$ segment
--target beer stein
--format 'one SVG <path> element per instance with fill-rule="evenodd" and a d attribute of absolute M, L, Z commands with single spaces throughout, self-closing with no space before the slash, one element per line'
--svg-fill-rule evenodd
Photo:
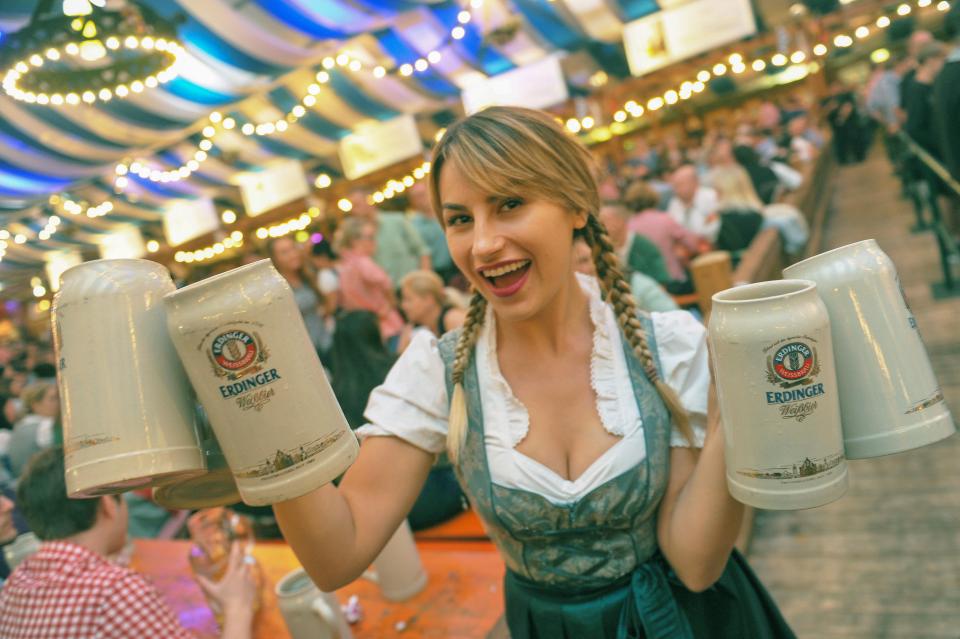
<path fill-rule="evenodd" d="M 302 568 L 284 576 L 277 585 L 275 590 L 280 610 L 292 639 L 352 639 L 352 634 L 335 595 L 320 591 Z"/>
<path fill-rule="evenodd" d="M 165 297 L 170 335 L 232 471 L 243 501 L 250 505 L 267 505 L 298 497 L 335 479 L 347 469 L 357 455 L 360 447 L 337 402 L 307 332 L 289 285 L 266 259 L 190 285 Z"/>
<path fill-rule="evenodd" d="M 405 519 L 372 564 L 376 574 L 376 581 L 383 596 L 390 601 L 404 601 L 414 596 L 423 590 L 427 583 L 427 575 L 424 569 L 408 522 Z"/>
<path fill-rule="evenodd" d="M 930 363 L 913 315 L 905 301 L 894 264 L 872 238 L 822 253 L 784 269 L 784 276 L 805 278 L 817 282 L 819 295 L 827 307 L 831 322 L 837 366 L 846 454 L 851 459 L 869 458 L 909 450 L 944 439 L 955 432 L 954 422 Z"/>
<path fill-rule="evenodd" d="M 177 476 L 187 477 L 202 473 L 205 468 L 194 421 L 192 392 L 166 329 L 166 315 L 162 299 L 176 289 L 165 267 L 148 260 L 115 259 L 86 262 L 66 270 L 53 304 L 52 317 L 54 342 L 59 364 L 58 378 L 63 418 L 66 484 L 69 497 L 90 497 L 158 484 Z"/>
<path fill-rule="evenodd" d="M 766 509 L 801 509 L 824 505 L 844 495 L 848 485 L 847 465 L 844 456 L 837 388 L 829 321 L 824 305 L 817 296 L 815 283 L 803 280 L 784 280 L 757 283 L 728 289 L 714 295 L 708 334 L 725 439 L 728 489 L 733 497 L 745 504 Z"/>
<path fill-rule="evenodd" d="M 174 479 L 153 489 L 152 496 L 155 502 L 168 509 L 199 509 L 230 505 L 241 501 L 236 482 L 202 408 L 197 405 L 197 421 L 201 447 L 208 471 L 201 475 Z"/>

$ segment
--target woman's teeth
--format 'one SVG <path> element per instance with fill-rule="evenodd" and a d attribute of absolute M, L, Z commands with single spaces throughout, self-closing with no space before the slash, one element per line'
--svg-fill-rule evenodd
<path fill-rule="evenodd" d="M 526 266 L 530 262 L 526 261 L 520 261 L 494 269 L 481 271 L 485 278 L 495 278 L 520 269 Z"/>

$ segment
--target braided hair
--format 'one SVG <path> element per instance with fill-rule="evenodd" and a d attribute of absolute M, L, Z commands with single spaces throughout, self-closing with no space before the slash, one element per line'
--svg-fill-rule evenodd
<path fill-rule="evenodd" d="M 589 152 L 566 133 L 553 118 L 542 112 L 516 107 L 491 107 L 452 124 L 433 151 L 430 175 L 430 195 L 437 217 L 444 223 L 440 203 L 439 180 L 444 162 L 452 162 L 477 186 L 492 193 L 519 188 L 559 203 L 572 211 L 586 211 L 587 226 L 579 232 L 591 248 L 603 296 L 612 305 L 619 327 L 641 363 L 645 374 L 663 400 L 679 430 L 691 444 L 694 440 L 688 417 L 675 392 L 661 379 L 648 343 L 648 336 L 637 315 L 637 309 L 606 231 L 597 216 L 600 206 L 595 163 Z M 471 300 L 467 315 L 456 345 L 452 372 L 453 392 L 451 397 L 447 449 L 451 461 L 456 465 L 465 439 L 468 417 L 463 381 L 486 315 L 487 300 L 477 292 Z"/>

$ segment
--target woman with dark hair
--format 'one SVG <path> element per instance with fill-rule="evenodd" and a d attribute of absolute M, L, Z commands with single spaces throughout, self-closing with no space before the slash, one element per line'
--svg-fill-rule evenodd
<path fill-rule="evenodd" d="M 325 363 L 332 343 L 333 327 L 323 313 L 324 297 L 317 286 L 316 278 L 310 271 L 302 249 L 292 238 L 286 236 L 272 239 L 267 244 L 267 253 L 277 271 L 284 277 L 293 290 L 294 296 L 315 349 Z"/>
<path fill-rule="evenodd" d="M 337 330 L 333 338 L 331 353 L 332 387 L 351 429 L 364 425 L 363 413 L 371 391 L 383 381 L 397 358 L 388 351 L 382 340 L 377 315 L 369 311 L 355 310 L 341 313 L 337 319 Z"/>
<path fill-rule="evenodd" d="M 383 384 L 397 357 L 388 351 L 381 338 L 378 316 L 368 311 L 347 311 L 338 316 L 337 329 L 333 342 L 332 355 L 333 374 L 332 387 L 351 428 L 357 428 L 366 423 L 363 414 L 372 390 Z M 408 514 L 408 519 L 412 528 L 418 530 L 438 524 L 454 516 L 463 510 L 464 499 L 449 462 L 442 460 L 431 469 L 419 496 Z"/>

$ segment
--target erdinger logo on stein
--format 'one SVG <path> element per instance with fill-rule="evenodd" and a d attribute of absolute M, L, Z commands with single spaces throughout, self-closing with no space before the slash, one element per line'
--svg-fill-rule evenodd
<path fill-rule="evenodd" d="M 224 398 L 233 398 L 241 410 L 253 409 L 258 411 L 276 394 L 274 389 L 264 387 L 282 378 L 275 367 L 265 370 L 263 365 L 270 357 L 269 351 L 265 348 L 259 335 L 254 331 L 249 332 L 238 329 L 231 329 L 221 333 L 214 338 L 209 349 L 209 353 L 215 376 L 234 382 L 219 386 L 220 395 Z"/>
<path fill-rule="evenodd" d="M 767 357 L 767 382 L 785 390 L 765 392 L 766 403 L 779 406 L 780 415 L 784 419 L 794 419 L 801 422 L 817 409 L 817 401 L 810 398 L 826 394 L 822 383 L 816 383 L 816 376 L 821 372 L 814 339 L 805 336 L 785 338 L 763 350 L 770 353 Z"/>
<path fill-rule="evenodd" d="M 257 355 L 259 349 L 255 340 L 251 335 L 243 331 L 233 330 L 222 334 L 215 338 L 211 349 L 215 362 L 221 367 L 230 372 L 238 371 L 246 367 L 253 362 Z"/>
<path fill-rule="evenodd" d="M 795 382 L 802 383 L 802 379 L 810 373 L 814 364 L 813 349 L 801 342 L 793 342 L 778 349 L 772 358 L 773 370 L 775 374 L 785 382 L 780 384 L 785 388 Z"/>

